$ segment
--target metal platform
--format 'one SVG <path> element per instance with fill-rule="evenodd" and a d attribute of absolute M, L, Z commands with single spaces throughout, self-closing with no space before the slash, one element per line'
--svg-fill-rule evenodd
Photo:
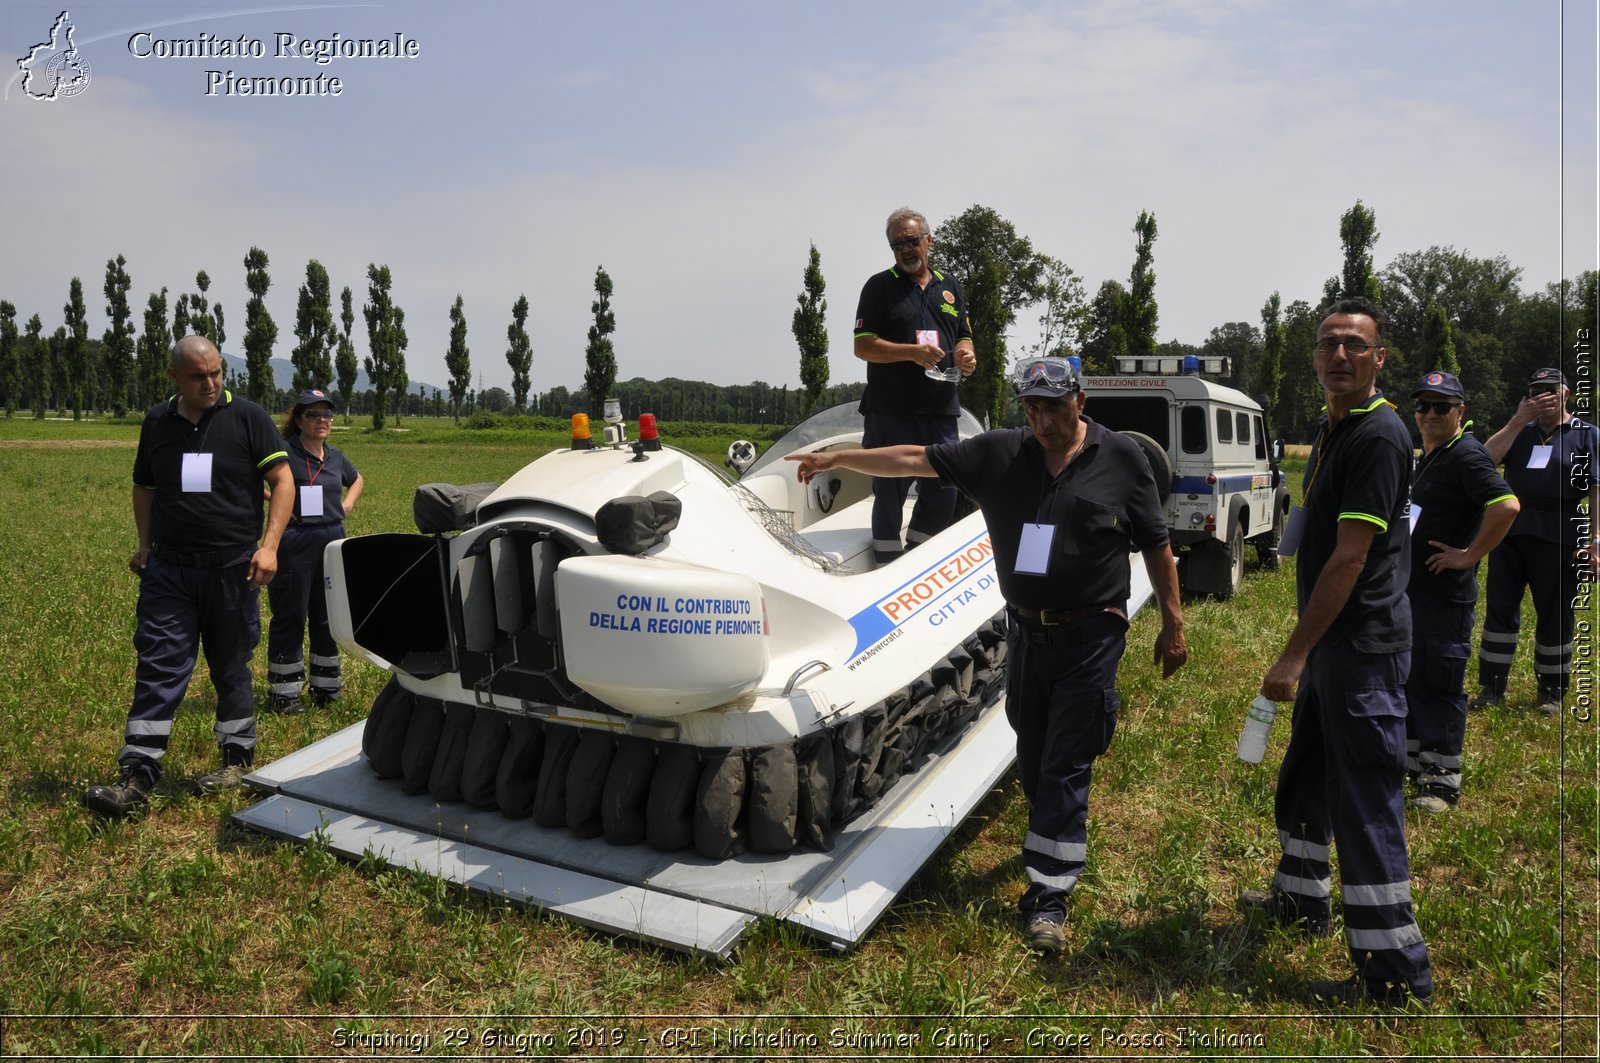
<path fill-rule="evenodd" d="M 246 783 L 272 796 L 235 814 L 236 822 L 276 836 L 305 842 L 320 835 L 335 853 L 354 861 L 370 855 L 397 867 L 413 869 L 613 933 L 724 959 L 742 935 L 762 915 L 786 920 L 843 949 L 859 943 L 910 880 L 1015 761 L 1015 737 L 1004 717 L 1003 698 L 990 705 L 961 741 L 897 783 L 874 809 L 834 834 L 831 852 L 801 848 L 784 855 L 750 854 L 714 862 L 691 852 L 663 853 L 642 845 L 618 846 L 454 803 L 403 794 L 397 781 L 378 779 L 360 756 L 363 721 L 251 773 Z"/>

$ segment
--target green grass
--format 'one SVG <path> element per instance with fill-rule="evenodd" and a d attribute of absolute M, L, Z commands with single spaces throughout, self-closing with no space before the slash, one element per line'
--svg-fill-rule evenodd
<path fill-rule="evenodd" d="M 0 423 L 0 657 L 0 1007 L 0 1055 L 406 1055 L 426 1036 L 426 1054 L 633 1054 L 710 1055 L 764 1058 L 780 1055 L 929 1055 L 1404 1056 L 1593 1054 L 1595 1045 L 1597 863 L 1595 723 L 1532 715 L 1531 639 L 1522 640 L 1508 708 L 1470 718 L 1464 803 L 1453 816 L 1408 821 L 1417 907 L 1441 989 L 1434 1014 L 1380 1017 L 1308 1012 L 1295 996 L 1306 980 L 1345 973 L 1344 944 L 1247 927 L 1233 908 L 1236 892 L 1267 881 L 1277 852 L 1270 807 L 1288 727 L 1280 722 L 1263 766 L 1242 765 L 1232 754 L 1244 706 L 1293 622 L 1293 571 L 1252 572 L 1235 602 L 1188 602 L 1189 666 L 1165 683 L 1147 660 L 1156 624 L 1148 612 L 1136 621 L 1120 677 L 1124 710 L 1112 751 L 1097 763 L 1088 867 L 1071 905 L 1066 954 L 1042 961 L 1021 950 L 1012 906 L 1025 884 L 1016 858 L 1026 813 L 1014 779 L 1006 779 L 921 874 L 857 951 L 835 954 L 784 923 L 761 922 L 726 965 L 614 939 L 369 859 L 345 864 L 322 845 L 292 846 L 233 826 L 228 815 L 248 798 L 198 799 L 186 785 L 214 765 L 210 690 L 202 666 L 177 720 L 167 774 L 150 813 L 125 823 L 98 823 L 77 804 L 82 787 L 111 777 L 132 682 L 135 582 L 125 565 L 134 544 L 128 497 L 135 426 L 19 419 Z M 419 482 L 500 480 L 557 440 L 407 418 L 406 432 L 342 430 L 335 437 L 367 477 L 368 493 L 351 522 L 352 534 L 409 529 L 411 492 Z M 332 712 L 261 719 L 259 758 L 263 764 L 361 718 L 385 675 L 346 659 L 347 698 Z M 772 1049 L 727 1039 L 753 1032 L 819 1037 L 822 1048 Z M 918 1035 L 908 1049 L 864 1049 L 859 1036 Z M 694 449 L 715 462 L 733 435 L 694 435 Z M 1236 1036 L 1236 1043 L 1179 1043 L 1179 1028 Z M 698 1032 L 698 1047 L 667 1048 L 675 1027 Z M 961 1039 L 935 1044 L 941 1027 Z"/>

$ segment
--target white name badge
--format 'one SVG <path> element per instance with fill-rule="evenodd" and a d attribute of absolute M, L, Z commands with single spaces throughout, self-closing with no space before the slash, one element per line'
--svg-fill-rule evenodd
<path fill-rule="evenodd" d="M 1409 507 L 1409 531 L 1413 532 L 1420 521 L 1422 514 L 1422 508 L 1413 502 Z"/>
<path fill-rule="evenodd" d="M 313 517 L 319 517 L 323 515 L 324 491 L 322 487 L 314 485 L 301 485 L 299 489 L 300 515 L 302 518 Z"/>
<path fill-rule="evenodd" d="M 1527 466 L 1528 469 L 1542 469 L 1548 467 L 1553 451 L 1553 446 L 1546 444 L 1536 445 L 1532 448 Z"/>
<path fill-rule="evenodd" d="M 916 335 L 916 340 L 918 344 L 924 344 L 928 345 L 939 346 L 939 334 L 937 330 L 917 330 Z"/>
<path fill-rule="evenodd" d="M 1306 522 L 1306 511 L 1303 506 L 1295 505 L 1291 509 L 1283 531 L 1277 551 L 1278 555 L 1284 557 L 1293 557 L 1299 546 L 1304 534 Z"/>
<path fill-rule="evenodd" d="M 1054 526 L 1047 524 L 1026 524 L 1022 525 L 1022 534 L 1014 571 L 1023 574 L 1047 575 L 1051 545 L 1053 540 Z"/>
<path fill-rule="evenodd" d="M 214 456 L 210 453 L 184 453 L 182 458 L 181 477 L 181 490 L 186 493 L 209 493 L 211 489 L 211 478 Z"/>

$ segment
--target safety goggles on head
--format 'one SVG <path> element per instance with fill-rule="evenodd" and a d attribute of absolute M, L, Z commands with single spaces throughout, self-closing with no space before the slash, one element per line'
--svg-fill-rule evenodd
<path fill-rule="evenodd" d="M 1080 391 L 1078 374 L 1066 359 L 1054 357 L 1044 357 L 1021 362 L 1013 369 L 1012 384 L 1016 397 L 1061 397 Z"/>

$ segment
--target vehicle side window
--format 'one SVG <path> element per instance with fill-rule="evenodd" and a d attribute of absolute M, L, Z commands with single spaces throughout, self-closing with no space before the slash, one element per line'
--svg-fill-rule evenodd
<path fill-rule="evenodd" d="M 1216 413 L 1217 431 L 1217 442 L 1222 443 L 1231 443 L 1233 438 L 1232 427 L 1232 418 L 1229 411 L 1220 409 Z"/>
<path fill-rule="evenodd" d="M 1254 418 L 1255 424 L 1255 456 L 1257 460 L 1267 460 L 1268 456 L 1266 438 L 1262 419 L 1258 416 Z"/>
<path fill-rule="evenodd" d="M 1186 406 L 1181 409 L 1180 422 L 1180 431 L 1181 445 L 1184 452 L 1190 454 L 1204 454 L 1207 448 L 1206 425 L 1204 410 L 1198 406 Z"/>
<path fill-rule="evenodd" d="M 1238 442 L 1245 444 L 1249 443 L 1250 439 L 1250 430 L 1249 417 L 1246 413 L 1240 412 L 1235 413 L 1236 425 L 1236 434 Z"/>

